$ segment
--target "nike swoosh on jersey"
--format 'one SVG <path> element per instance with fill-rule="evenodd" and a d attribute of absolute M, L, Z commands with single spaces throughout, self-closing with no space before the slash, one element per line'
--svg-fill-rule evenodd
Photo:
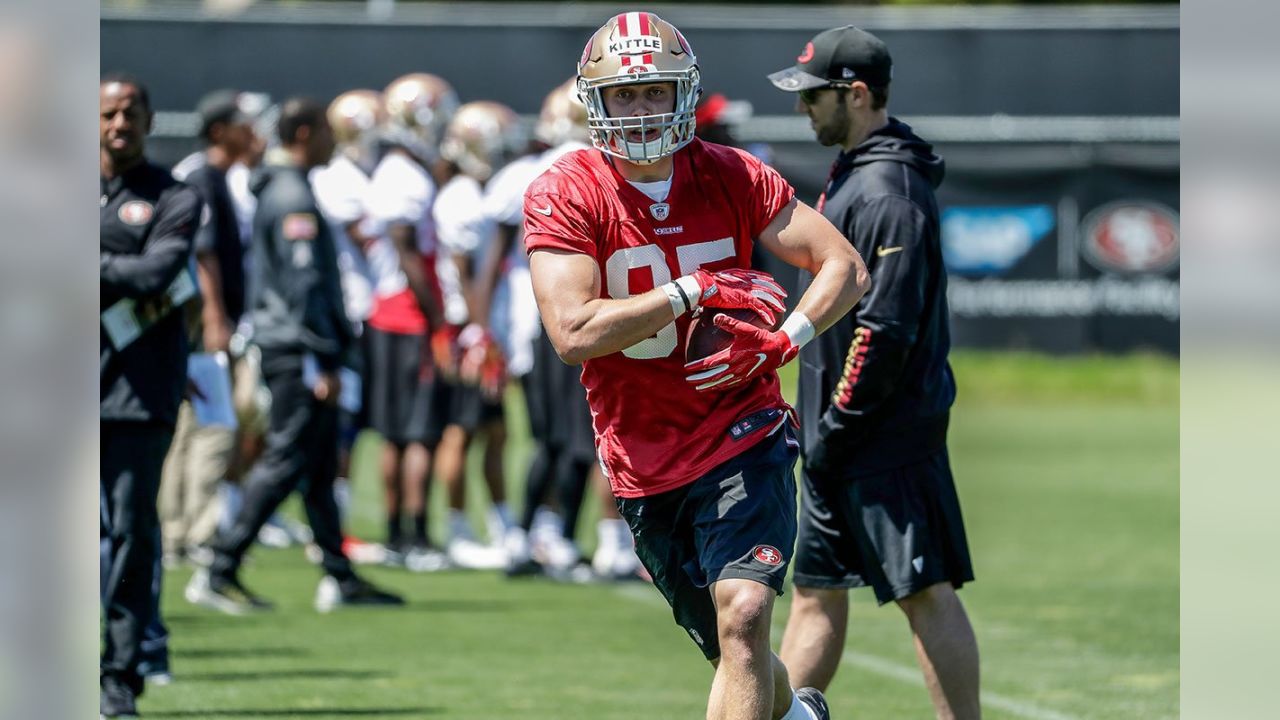
<path fill-rule="evenodd" d="M 904 247 L 900 246 L 891 247 L 887 248 L 882 246 L 882 247 L 877 248 L 876 253 L 877 257 L 883 257 L 890 254 L 902 251 Z"/>
<path fill-rule="evenodd" d="M 550 217 L 552 214 L 552 207 L 549 205 L 544 208 L 533 207 L 533 210 L 538 213 Z"/>

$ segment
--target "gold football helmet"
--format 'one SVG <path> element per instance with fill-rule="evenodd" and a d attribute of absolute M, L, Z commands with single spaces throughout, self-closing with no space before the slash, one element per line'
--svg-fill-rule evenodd
<path fill-rule="evenodd" d="M 376 91 L 364 89 L 355 89 L 342 93 L 329 104 L 326 115 L 334 134 L 335 140 L 340 146 L 360 143 L 371 133 L 384 123 L 385 116 L 381 95 Z"/>
<path fill-rule="evenodd" d="M 700 73 L 692 49 L 679 30 L 653 13 L 629 12 L 613 17 L 597 30 L 585 46 L 578 64 L 578 89 L 587 109 L 589 131 L 595 147 L 608 154 L 639 164 L 647 164 L 674 153 L 693 140 L 695 125 L 695 108 L 700 92 Z M 623 84 L 657 83 L 673 82 L 676 90 L 674 112 L 650 116 L 608 117 L 601 92 L 603 88 Z M 626 133 L 638 130 L 644 133 L 658 129 L 661 133 L 656 139 L 638 142 L 628 141 Z"/>
<path fill-rule="evenodd" d="M 387 140 L 405 147 L 423 160 L 434 160 L 444 130 L 459 104 L 456 93 L 450 84 L 438 76 L 426 73 L 411 73 L 395 80 L 383 91 L 383 101 L 386 114 L 385 135 Z"/>
<path fill-rule="evenodd" d="M 463 173 L 483 183 L 489 179 L 495 171 L 515 157 L 523 149 L 525 138 L 518 115 L 506 105 L 489 101 L 477 101 L 462 105 L 453 116 L 445 131 L 440 148 L 441 157 L 456 164 Z"/>
<path fill-rule="evenodd" d="M 536 139 L 550 146 L 554 147 L 570 141 L 580 142 L 586 144 L 591 142 L 587 127 L 587 110 L 578 92 L 576 78 L 571 78 L 564 83 L 552 90 L 544 100 L 534 133 Z"/>

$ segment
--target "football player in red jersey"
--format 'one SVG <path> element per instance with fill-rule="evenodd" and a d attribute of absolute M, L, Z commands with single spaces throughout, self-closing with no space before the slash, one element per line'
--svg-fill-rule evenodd
<path fill-rule="evenodd" d="M 850 310 L 870 285 L 863 261 L 828 220 L 795 198 L 793 189 L 773 170 L 744 152 L 694 139 L 694 110 L 700 91 L 698 62 L 678 29 L 650 13 L 629 11 L 612 18 L 589 39 L 578 63 L 578 89 L 587 107 L 593 148 L 566 154 L 530 186 L 525 197 L 525 239 L 537 301 L 548 335 L 564 362 L 583 365 L 582 379 L 593 414 L 597 452 L 622 514 L 635 533 L 638 554 L 686 631 L 716 667 L 706 717 L 798 720 L 829 717 L 822 695 L 809 687 L 792 692 L 784 665 L 769 651 L 770 614 L 793 550 L 796 530 L 794 463 L 798 453 L 775 369 L 796 356 L 797 349 Z M 736 335 L 727 351 L 685 364 L 684 339 L 694 308 L 749 307 L 772 322 L 782 299 L 748 271 L 755 242 L 813 276 L 808 288 L 777 332 L 723 318 L 716 323 Z"/>

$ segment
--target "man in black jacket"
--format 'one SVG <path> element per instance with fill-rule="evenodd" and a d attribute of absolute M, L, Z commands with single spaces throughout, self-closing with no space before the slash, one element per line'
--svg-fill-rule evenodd
<path fill-rule="evenodd" d="M 102 509 L 100 531 L 108 556 L 103 579 L 105 639 L 101 663 L 101 715 L 112 718 L 136 717 L 135 697 L 144 690 L 139 671 L 141 636 L 153 613 L 151 596 L 159 539 L 156 505 L 162 464 L 171 441 L 186 378 L 187 345 L 180 305 L 195 292 L 187 270 L 201 206 L 196 192 L 144 158 L 144 140 L 151 127 L 152 113 L 147 92 L 135 79 L 111 75 L 100 83 L 100 308 L 103 312 L 100 339 L 100 474 Z"/>
<path fill-rule="evenodd" d="M 834 675 L 843 650 L 847 624 L 849 587 L 871 586 L 881 604 L 894 600 L 908 618 L 927 686 L 939 718 L 979 718 L 979 655 L 974 633 L 954 589 L 973 579 L 964 526 L 947 455 L 946 432 L 956 386 L 948 363 L 949 322 L 935 189 L 943 180 L 944 162 L 906 125 L 888 115 L 886 106 L 893 67 L 887 47 L 877 37 L 848 25 L 820 33 L 803 48 L 795 66 L 769 76 L 778 89 L 798 93 L 798 109 L 808 114 L 820 144 L 842 146 L 817 208 L 842 231 L 868 263 L 873 288 L 847 316 L 801 351 L 799 407 L 804 435 L 804 478 L 794 582 L 797 590 L 780 653 L 796 684 L 825 689 Z"/>
<path fill-rule="evenodd" d="M 317 207 L 307 176 L 310 170 L 329 161 L 335 142 L 322 105 L 296 97 L 283 103 L 278 126 L 283 153 L 279 164 L 269 165 L 251 183 L 259 202 L 253 223 L 253 271 L 250 276 L 248 309 L 262 357 L 262 371 L 272 398 L 266 449 L 246 481 L 243 504 L 230 530 L 219 533 L 212 544 L 215 556 L 210 569 L 196 572 L 186 590 L 187 600 L 232 614 L 240 614 L 270 605 L 245 589 L 237 576 L 242 559 L 266 521 L 290 492 L 305 480 L 304 505 L 326 571 L 315 596 L 316 609 L 326 612 L 342 604 L 402 604 L 401 598 L 379 590 L 357 576 L 343 550 L 340 520 L 333 492 L 338 440 L 339 366 L 354 336 L 344 310 L 333 238 Z"/>

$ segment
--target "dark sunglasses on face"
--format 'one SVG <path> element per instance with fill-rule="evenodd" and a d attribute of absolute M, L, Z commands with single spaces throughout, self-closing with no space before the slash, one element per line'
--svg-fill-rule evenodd
<path fill-rule="evenodd" d="M 807 105 L 813 105 L 817 99 L 819 91 L 830 89 L 841 89 L 850 87 L 846 84 L 829 84 L 825 85 L 801 90 L 797 93 L 801 102 Z"/>

